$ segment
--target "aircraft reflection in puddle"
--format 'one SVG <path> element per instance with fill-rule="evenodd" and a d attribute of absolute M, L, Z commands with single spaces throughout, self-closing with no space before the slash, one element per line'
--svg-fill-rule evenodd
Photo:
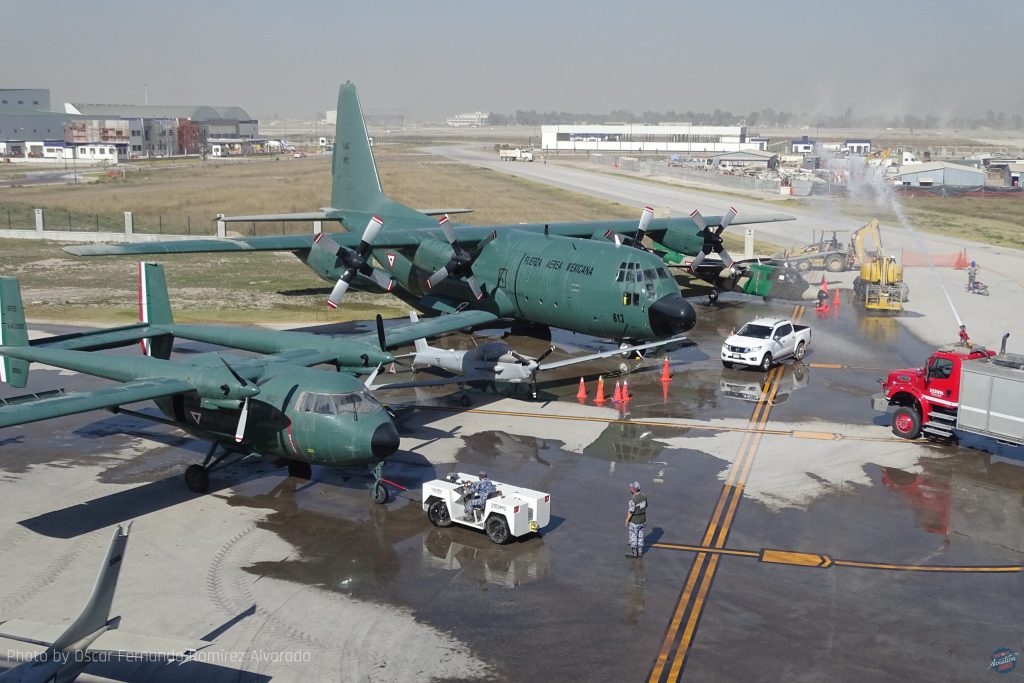
<path fill-rule="evenodd" d="M 761 399 L 767 384 L 769 374 L 745 370 L 731 370 L 723 369 L 719 387 L 720 395 L 727 397 L 747 401 L 757 401 Z M 783 373 L 776 392 L 772 401 L 772 405 L 778 405 L 784 403 L 789 397 L 791 393 L 808 386 L 810 381 L 810 367 L 802 363 L 794 363 L 783 368 Z"/>
<path fill-rule="evenodd" d="M 463 529 L 433 529 L 423 536 L 423 565 L 434 569 L 460 571 L 465 578 L 508 588 L 517 588 L 523 584 L 545 578 L 549 572 L 549 550 L 541 538 L 531 538 L 525 542 L 497 548 L 488 539 L 486 535 Z"/>

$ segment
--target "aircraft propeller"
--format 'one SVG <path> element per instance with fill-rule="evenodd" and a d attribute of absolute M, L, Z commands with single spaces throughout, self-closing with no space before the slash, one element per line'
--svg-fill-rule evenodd
<path fill-rule="evenodd" d="M 645 206 L 642 212 L 636 233 L 633 237 L 625 237 L 610 229 L 604 233 L 604 237 L 615 242 L 616 246 L 625 245 L 645 251 L 649 251 L 642 243 L 652 219 L 654 211 L 651 206 Z"/>
<path fill-rule="evenodd" d="M 314 240 L 315 246 L 335 253 L 346 266 L 330 295 L 327 303 L 330 308 L 337 308 L 357 274 L 361 274 L 369 278 L 383 290 L 391 291 L 394 286 L 394 280 L 384 272 L 371 266 L 367 261 L 372 250 L 372 245 L 384 224 L 381 218 L 373 215 L 364 230 L 359 244 L 354 250 L 341 246 L 327 234 L 321 233 Z"/>
<path fill-rule="evenodd" d="M 445 213 L 439 220 L 439 225 L 452 249 L 452 258 L 438 270 L 430 275 L 426 282 L 427 289 L 431 289 L 451 275 L 465 276 L 468 284 L 476 299 L 480 300 L 484 298 L 484 293 L 477 282 L 471 270 L 471 266 L 487 244 L 496 237 L 497 233 L 493 231 L 485 238 L 479 242 L 473 254 L 469 253 L 459 242 L 457 236 L 449 224 L 449 216 Z"/>
<path fill-rule="evenodd" d="M 225 397 L 244 397 L 242 408 L 234 436 L 236 443 L 241 443 L 244 437 L 249 409 L 249 398 L 260 393 L 259 382 L 255 382 L 255 386 L 250 385 L 224 358 L 218 355 L 218 357 L 238 384 L 233 387 L 228 384 L 224 384 L 220 388 Z"/>
<path fill-rule="evenodd" d="M 694 210 L 690 215 L 696 226 L 700 228 L 700 234 L 703 239 L 703 243 L 700 251 L 694 259 L 688 265 L 691 272 L 695 272 L 697 268 L 709 253 L 715 253 L 719 255 L 726 268 L 733 269 L 735 262 L 724 247 L 721 235 L 738 213 L 735 208 L 731 208 L 722 218 L 720 224 L 714 232 L 710 230 L 699 210 Z"/>

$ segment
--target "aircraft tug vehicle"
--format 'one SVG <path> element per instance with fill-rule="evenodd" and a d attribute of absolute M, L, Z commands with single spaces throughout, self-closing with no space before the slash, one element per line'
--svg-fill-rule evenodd
<path fill-rule="evenodd" d="M 489 539 L 496 544 L 504 544 L 512 539 L 534 533 L 547 526 L 550 520 L 550 494 L 491 480 L 497 490 L 488 497 L 484 508 L 475 510 L 471 520 L 464 517 L 464 497 L 471 483 L 477 481 L 477 477 L 466 473 L 452 473 L 441 479 L 435 479 L 424 484 L 422 506 L 432 524 L 443 529 L 455 523 L 485 532 Z"/>

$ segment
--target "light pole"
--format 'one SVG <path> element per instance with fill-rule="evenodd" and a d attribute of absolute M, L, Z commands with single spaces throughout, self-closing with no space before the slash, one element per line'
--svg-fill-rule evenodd
<path fill-rule="evenodd" d="M 148 90 L 149 84 L 144 84 L 144 105 L 148 107 Z"/>

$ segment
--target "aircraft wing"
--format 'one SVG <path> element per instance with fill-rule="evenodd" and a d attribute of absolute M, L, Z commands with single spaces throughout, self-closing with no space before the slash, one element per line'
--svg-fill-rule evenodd
<path fill-rule="evenodd" d="M 208 642 L 138 634 L 114 629 L 105 631 L 87 647 L 87 652 L 91 654 L 103 652 L 124 656 L 141 655 L 161 657 L 169 659 L 187 659 L 200 650 L 213 644 Z"/>
<path fill-rule="evenodd" d="M 12 649 L 18 650 L 25 644 L 33 645 L 45 649 L 58 639 L 67 629 L 67 625 L 59 625 L 43 623 L 20 619 L 13 619 L 0 623 L 0 646 L 5 641 L 16 641 L 18 645 Z"/>
<path fill-rule="evenodd" d="M 52 349 L 87 351 L 103 350 L 125 346 L 160 333 L 151 329 L 147 323 L 133 325 L 103 330 L 80 332 L 34 340 L 30 343 L 32 347 Z"/>
<path fill-rule="evenodd" d="M 313 243 L 313 234 L 308 235 L 286 235 L 245 238 L 205 239 L 136 243 L 88 244 L 65 247 L 63 251 L 81 256 L 139 254 L 188 253 L 239 251 L 300 251 L 310 249 Z M 355 241 L 352 246 L 358 244 L 359 236 L 355 234 Z"/>
<path fill-rule="evenodd" d="M 169 379 L 151 379 L 131 382 L 86 392 L 68 394 L 0 406 L 0 428 L 28 423 L 105 408 L 192 391 L 196 388 L 184 381 Z"/>
<path fill-rule="evenodd" d="M 688 339 L 682 336 L 677 336 L 666 339 L 654 341 L 642 344 L 624 347 L 613 350 L 574 357 L 558 361 L 548 363 L 543 361 L 540 366 L 540 371 L 550 370 L 608 357 L 618 356 L 648 349 L 660 347 L 669 344 L 681 342 Z"/>
<path fill-rule="evenodd" d="M 473 309 L 455 312 L 386 329 L 385 339 L 389 348 L 408 343 L 417 339 L 429 337 L 495 321 L 498 317 L 486 311 Z"/>

